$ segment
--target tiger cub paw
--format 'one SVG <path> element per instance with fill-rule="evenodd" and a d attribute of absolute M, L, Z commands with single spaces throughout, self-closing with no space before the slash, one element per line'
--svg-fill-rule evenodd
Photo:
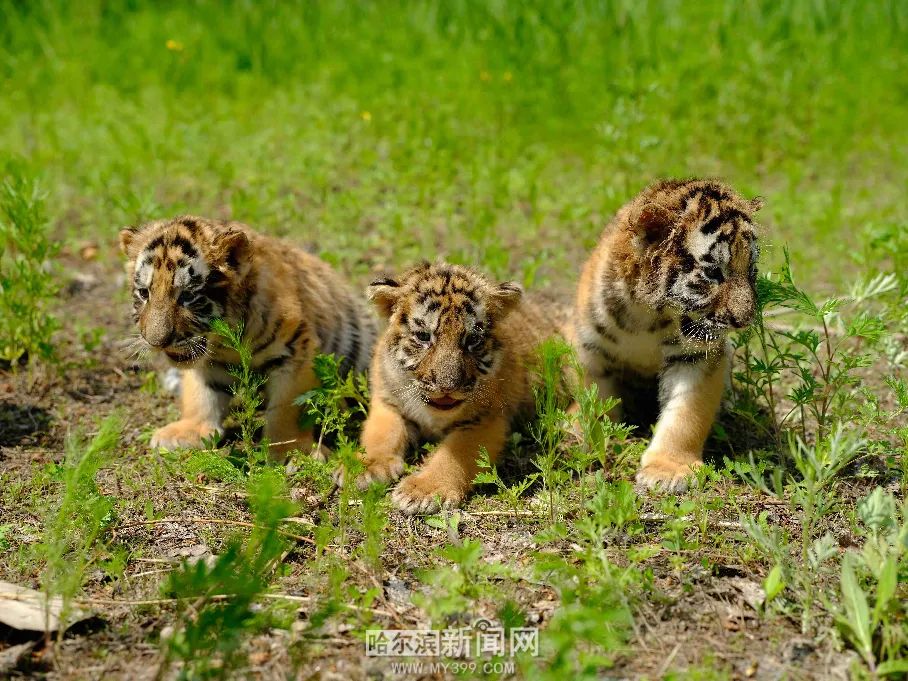
<path fill-rule="evenodd" d="M 391 482 L 398 479 L 402 474 L 404 470 L 404 460 L 399 457 L 388 456 L 384 458 L 367 460 L 363 462 L 366 466 L 366 470 L 356 478 L 356 485 L 361 490 L 365 490 L 374 482 L 384 483 Z M 342 470 L 338 468 L 338 474 L 342 477 Z"/>
<path fill-rule="evenodd" d="M 169 424 L 157 430 L 152 436 L 150 443 L 151 448 L 161 448 L 169 450 L 198 447 L 202 446 L 205 439 L 218 435 L 222 432 L 221 428 L 213 425 L 184 419 Z"/>
<path fill-rule="evenodd" d="M 442 508 L 451 509 L 460 505 L 469 489 L 464 489 L 453 483 L 433 474 L 429 471 L 423 470 L 408 476 L 399 483 L 392 493 L 392 502 L 399 510 L 408 515 L 434 513 Z"/>
<path fill-rule="evenodd" d="M 645 488 L 662 490 L 672 493 L 682 493 L 688 489 L 690 482 L 701 462 L 691 457 L 661 457 L 657 455 L 649 455 L 636 476 L 636 482 Z"/>

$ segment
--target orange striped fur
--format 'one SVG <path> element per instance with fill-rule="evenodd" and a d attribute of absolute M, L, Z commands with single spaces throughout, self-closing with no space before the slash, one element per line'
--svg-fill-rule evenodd
<path fill-rule="evenodd" d="M 619 211 L 601 235 L 600 242 L 584 266 L 577 291 L 569 336 L 590 381 L 597 383 L 601 396 L 621 397 L 633 386 L 657 381 L 661 410 L 652 440 L 642 459 L 637 481 L 647 486 L 658 486 L 677 491 L 685 490 L 690 473 L 702 462 L 703 447 L 719 407 L 729 368 L 726 334 L 731 329 L 747 326 L 755 314 L 757 235 L 752 216 L 763 205 L 759 199 L 745 200 L 722 183 L 706 180 L 670 180 L 654 183 Z"/>
<path fill-rule="evenodd" d="M 424 440 L 439 443 L 419 470 L 400 481 L 392 495 L 393 503 L 406 513 L 431 512 L 442 506 L 450 508 L 459 505 L 471 488 L 481 447 L 486 449 L 492 461 L 501 453 L 516 417 L 533 415 L 534 406 L 532 363 L 536 346 L 555 331 L 552 325 L 522 298 L 522 289 L 514 283 L 494 284 L 472 269 L 450 264 L 424 264 L 398 278 L 375 281 L 368 294 L 388 320 L 388 327 L 377 343 L 371 370 L 371 408 L 362 434 L 366 471 L 357 482 L 363 488 L 373 481 L 391 481 L 402 475 L 406 450 Z"/>
<path fill-rule="evenodd" d="M 346 283 L 326 263 L 284 241 L 255 232 L 244 224 L 184 216 L 123 230 L 120 234 L 121 247 L 129 259 L 129 272 L 134 294 L 134 319 L 145 343 L 182 371 L 182 418 L 154 432 L 151 445 L 169 448 L 198 446 L 203 438 L 220 433 L 234 382 L 227 368 L 240 360 L 208 327 L 218 317 L 233 326 L 243 324 L 245 341 L 253 351 L 252 367 L 266 376 L 265 434 L 275 455 L 294 449 L 311 450 L 313 442 L 312 432 L 299 429 L 300 408 L 292 404 L 296 397 L 318 385 L 311 362 L 317 353 L 333 353 L 361 371 L 367 367 L 376 334 L 375 318 Z"/>

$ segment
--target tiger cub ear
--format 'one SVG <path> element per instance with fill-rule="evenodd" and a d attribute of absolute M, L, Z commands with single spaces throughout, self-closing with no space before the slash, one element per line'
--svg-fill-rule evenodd
<path fill-rule="evenodd" d="M 764 206 L 764 198 L 759 196 L 752 199 L 747 203 L 749 204 L 751 213 L 755 213 L 761 210 Z"/>
<path fill-rule="evenodd" d="M 134 226 L 130 226 L 122 229 L 119 233 L 118 239 L 121 252 L 127 256 L 131 256 L 132 254 L 130 247 L 133 243 L 136 236 L 138 234 L 139 228 Z"/>
<path fill-rule="evenodd" d="M 367 289 L 367 296 L 376 306 L 385 317 L 390 317 L 394 307 L 400 297 L 402 292 L 400 283 L 392 278 L 383 278 L 372 282 Z"/>
<path fill-rule="evenodd" d="M 647 243 L 652 244 L 661 241 L 667 234 L 675 220 L 674 216 L 666 209 L 654 203 L 645 203 L 630 220 L 631 228 L 644 239 Z"/>
<path fill-rule="evenodd" d="M 515 282 L 503 282 L 496 286 L 490 296 L 490 312 L 497 317 L 503 317 L 509 313 L 517 304 L 521 300 L 523 293 L 523 288 Z"/>
<path fill-rule="evenodd" d="M 229 229 L 215 236 L 212 249 L 214 262 L 223 265 L 243 275 L 248 271 L 251 262 L 252 246 L 246 233 L 235 229 Z"/>

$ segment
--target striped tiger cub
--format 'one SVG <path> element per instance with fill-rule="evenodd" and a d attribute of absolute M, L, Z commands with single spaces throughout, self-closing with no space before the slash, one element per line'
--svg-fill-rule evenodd
<path fill-rule="evenodd" d="M 138 327 L 142 344 L 158 352 L 182 372 L 182 418 L 157 430 L 150 441 L 153 447 L 174 448 L 199 446 L 204 438 L 221 433 L 223 419 L 230 400 L 233 381 L 227 367 L 239 363 L 239 355 L 226 347 L 210 329 L 212 320 L 222 319 L 233 326 L 243 324 L 243 338 L 252 350 L 252 367 L 266 376 L 264 434 L 274 455 L 297 449 L 308 451 L 313 445 L 312 433 L 299 428 L 300 408 L 293 404 L 294 398 L 318 385 L 311 361 L 317 353 L 335 353 L 347 365 L 363 371 L 367 366 L 376 334 L 375 319 L 346 283 L 325 262 L 281 240 L 257 233 L 244 224 L 187 216 L 167 219 L 120 231 L 120 246 L 127 257 L 134 298 L 133 318 Z"/>
<path fill-rule="evenodd" d="M 504 448 L 516 416 L 532 416 L 534 405 L 531 364 L 537 345 L 556 330 L 548 320 L 522 299 L 522 289 L 515 283 L 494 284 L 470 268 L 447 264 L 425 264 L 410 270 L 399 278 L 378 280 L 367 291 L 389 325 L 377 343 L 371 369 L 371 406 L 362 434 L 364 472 L 356 482 L 362 488 L 374 481 L 392 481 L 403 473 L 405 452 L 423 440 L 440 443 L 418 471 L 402 479 L 392 494 L 393 504 L 406 513 L 431 512 L 442 506 L 450 508 L 459 504 L 471 488 L 481 448 L 485 448 L 493 462 Z"/>
<path fill-rule="evenodd" d="M 748 326 L 754 318 L 758 247 L 753 215 L 763 206 L 760 199 L 746 200 L 718 181 L 690 179 L 660 181 L 650 186 L 620 210 L 605 229 L 599 243 L 582 270 L 569 334 L 589 380 L 597 383 L 601 397 L 620 397 L 634 386 L 658 383 L 660 412 L 651 443 L 643 454 L 637 479 L 642 485 L 684 492 L 693 470 L 702 463 L 702 449 L 716 417 L 729 372 L 726 332 Z"/>

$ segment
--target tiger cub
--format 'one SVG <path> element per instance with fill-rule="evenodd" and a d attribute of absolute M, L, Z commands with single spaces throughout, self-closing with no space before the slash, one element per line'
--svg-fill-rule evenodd
<path fill-rule="evenodd" d="M 389 324 L 377 343 L 371 370 L 371 406 L 362 434 L 366 470 L 356 482 L 363 488 L 372 482 L 396 480 L 404 471 L 404 455 L 410 446 L 426 440 L 440 443 L 419 470 L 400 481 L 392 495 L 393 504 L 406 513 L 428 512 L 458 505 L 471 488 L 481 447 L 486 449 L 492 461 L 500 454 L 510 434 L 515 417 L 531 415 L 534 409 L 531 364 L 536 346 L 556 330 L 537 310 L 522 300 L 522 287 L 510 282 L 495 285 L 472 269 L 450 264 L 422 264 L 396 279 L 376 280 L 367 292 Z"/>
<path fill-rule="evenodd" d="M 726 332 L 748 326 L 754 318 L 758 247 L 753 215 L 763 206 L 760 199 L 746 200 L 718 181 L 690 179 L 661 181 L 650 186 L 620 210 L 605 229 L 599 243 L 583 269 L 576 296 L 570 337 L 590 381 L 597 383 L 601 397 L 627 395 L 631 387 L 657 381 L 660 411 L 651 443 L 643 454 L 637 479 L 642 485 L 684 492 L 693 469 L 702 463 L 702 450 L 718 411 L 730 367 Z"/>
<path fill-rule="evenodd" d="M 182 372 L 182 418 L 155 431 L 150 446 L 168 448 L 199 446 L 204 438 L 220 433 L 234 380 L 227 369 L 240 360 L 209 327 L 218 317 L 233 326 L 243 325 L 243 338 L 252 350 L 252 367 L 267 378 L 264 434 L 274 455 L 294 449 L 310 450 L 313 443 L 312 432 L 298 427 L 300 408 L 292 404 L 295 398 L 318 384 L 311 361 L 317 353 L 335 353 L 348 365 L 363 371 L 367 366 L 376 334 L 375 319 L 345 282 L 325 262 L 281 240 L 257 233 L 244 224 L 187 216 L 167 219 L 120 231 L 120 247 L 128 257 L 134 297 L 134 317 L 143 343 L 160 353 Z"/>

